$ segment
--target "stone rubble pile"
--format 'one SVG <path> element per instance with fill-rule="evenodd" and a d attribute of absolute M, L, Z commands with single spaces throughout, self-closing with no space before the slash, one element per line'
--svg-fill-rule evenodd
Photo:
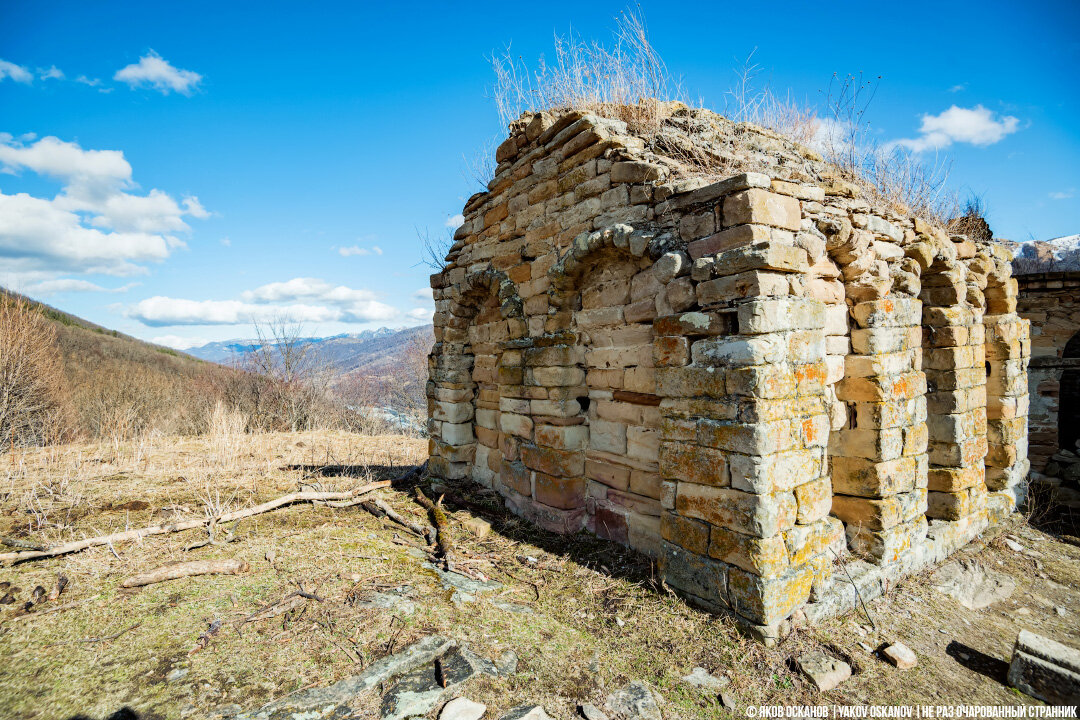
<path fill-rule="evenodd" d="M 526 115 L 512 124 L 487 191 L 469 198 L 444 270 L 432 276 L 436 344 L 430 358 L 429 401 L 430 471 L 448 483 L 472 480 L 500 492 L 511 510 L 548 529 L 568 533 L 584 529 L 658 558 L 666 582 L 696 604 L 731 613 L 751 633 L 770 643 L 798 624 L 854 607 L 854 583 L 865 600 L 906 574 L 947 555 L 1016 507 L 1027 475 L 1027 393 L 1028 323 L 1017 316 L 1009 250 L 992 242 L 976 242 L 869 200 L 813 152 L 760 129 L 676 106 L 662 131 L 645 139 L 631 134 L 624 123 L 576 112 Z M 685 160 L 708 152 L 729 176 L 701 175 Z"/>

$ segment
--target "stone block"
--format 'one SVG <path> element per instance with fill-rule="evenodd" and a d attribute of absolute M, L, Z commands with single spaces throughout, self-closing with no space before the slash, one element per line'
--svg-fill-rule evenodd
<path fill-rule="evenodd" d="M 585 502 L 586 479 L 582 477 L 571 477 L 553 476 L 540 472 L 535 472 L 534 496 L 536 501 L 555 508 L 567 510 L 583 507 Z"/>
<path fill-rule="evenodd" d="M 709 556 L 757 575 L 765 577 L 774 577 L 786 571 L 789 567 L 787 549 L 782 536 L 776 535 L 769 538 L 760 538 L 735 532 L 722 527 L 713 527 L 709 537 L 708 552 Z"/>
<path fill-rule="evenodd" d="M 794 298 L 786 299 L 771 299 L 755 299 L 740 305 L 738 309 L 738 325 L 740 334 L 756 334 L 795 330 L 823 329 L 825 325 L 825 306 L 817 301 Z"/>
<path fill-rule="evenodd" d="M 902 492 L 909 492 L 915 488 L 919 463 L 915 457 L 905 457 L 883 462 L 877 462 L 864 458 L 835 456 L 830 459 L 833 492 L 840 494 L 871 498 L 882 498 Z"/>
<path fill-rule="evenodd" d="M 666 512 L 661 515 L 661 535 L 663 539 L 695 554 L 703 556 L 709 554 L 710 526 L 703 522 L 682 517 L 674 513 Z"/>
<path fill-rule="evenodd" d="M 1016 641 L 1007 676 L 1009 685 L 1050 705 L 1073 705 L 1080 697 L 1080 650 L 1065 645 L 1026 630 L 1021 630 Z"/>
<path fill-rule="evenodd" d="M 726 453 L 710 448 L 679 442 L 661 441 L 658 454 L 659 474 L 665 478 L 718 487 L 725 487 L 731 484 Z"/>
<path fill-rule="evenodd" d="M 739 225 L 709 236 L 695 235 L 699 238 L 688 244 L 687 251 L 693 260 L 706 256 L 721 253 L 726 251 L 759 243 L 764 243 L 770 241 L 770 232 L 768 228 L 760 225 Z"/>
<path fill-rule="evenodd" d="M 798 230 L 801 226 L 801 208 L 798 200 L 789 196 L 781 195 L 757 188 L 751 188 L 728 196 L 724 199 L 723 208 L 724 225 L 728 227 L 742 224 L 753 223 L 793 230 Z"/>
<path fill-rule="evenodd" d="M 521 447 L 521 454 L 522 462 L 531 469 L 551 475 L 556 475 L 562 477 L 570 477 L 584 475 L 584 456 L 582 452 L 559 450 L 524 443 Z"/>
<path fill-rule="evenodd" d="M 731 568 L 728 573 L 728 600 L 732 609 L 741 616 L 759 624 L 770 625 L 784 619 L 808 599 L 814 574 L 809 565 L 790 569 L 787 573 L 771 578 L 764 578 L 737 568 Z"/>
<path fill-rule="evenodd" d="M 713 525 L 723 527 L 757 537 L 770 537 L 795 525 L 796 503 L 792 493 L 778 493 L 770 495 L 753 494 L 727 488 L 696 484 L 688 482 L 680 482 L 677 490 L 676 510 L 680 515 L 706 521 Z"/>

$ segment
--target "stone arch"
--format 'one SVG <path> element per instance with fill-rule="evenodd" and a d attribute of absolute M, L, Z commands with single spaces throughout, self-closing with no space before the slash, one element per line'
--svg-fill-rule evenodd
<path fill-rule="evenodd" d="M 655 556 L 659 552 L 661 483 L 658 468 L 660 416 L 653 359 L 653 321 L 657 315 L 656 298 L 664 286 L 653 272 L 652 248 L 660 247 L 665 237 L 624 225 L 617 225 L 577 237 L 567 253 L 549 269 L 551 319 L 548 336 L 552 344 L 526 351 L 526 376 L 537 380 L 539 371 L 564 384 L 549 388 L 548 417 L 535 416 L 537 449 L 546 468 L 533 467 L 537 500 L 568 510 L 586 506 L 590 531 Z"/>
<path fill-rule="evenodd" d="M 505 384 L 521 385 L 520 374 L 520 350 L 512 351 L 507 358 L 506 348 L 518 342 L 526 333 L 521 301 L 513 283 L 501 272 L 487 269 L 467 275 L 453 290 L 442 321 L 441 338 L 433 347 L 429 360 L 431 379 L 428 389 L 432 472 L 447 479 L 473 479 L 489 487 L 494 485 L 502 464 L 500 413 Z"/>
<path fill-rule="evenodd" d="M 1077 453 L 1080 440 L 1080 364 L 1067 366 L 1062 373 L 1059 394 L 1059 449 Z M 1062 353 L 1062 359 L 1080 359 L 1080 332 L 1076 332 L 1066 344 Z"/>

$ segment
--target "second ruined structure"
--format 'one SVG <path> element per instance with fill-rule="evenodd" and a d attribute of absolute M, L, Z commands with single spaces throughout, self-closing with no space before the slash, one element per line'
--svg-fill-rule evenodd
<path fill-rule="evenodd" d="M 498 151 L 498 168 L 486 191 L 470 198 L 444 270 L 432 277 L 437 313 L 428 387 L 431 472 L 452 482 L 476 482 L 500 492 L 511 511 L 562 534 L 586 530 L 657 558 L 666 583 L 696 604 L 729 613 L 761 639 L 773 641 L 794 626 L 853 608 L 858 588 L 864 600 L 927 563 L 940 560 L 1015 508 L 1026 486 L 1028 324 L 1017 315 L 1009 252 L 996 244 L 974 242 L 872 202 L 814 152 L 753 126 L 732 123 L 711 113 L 671 104 L 666 121 L 647 133 L 630 132 L 625 123 L 576 112 L 522 116 Z"/>

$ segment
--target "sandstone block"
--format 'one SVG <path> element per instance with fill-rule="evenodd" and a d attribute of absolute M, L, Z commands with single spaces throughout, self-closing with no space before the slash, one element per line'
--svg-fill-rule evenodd
<path fill-rule="evenodd" d="M 757 223 L 792 230 L 801 229 L 801 211 L 799 203 L 796 199 L 757 188 L 752 188 L 726 196 L 723 205 L 724 226 L 730 226 L 748 223 Z"/>
<path fill-rule="evenodd" d="M 789 567 L 787 549 L 782 536 L 776 535 L 769 538 L 760 538 L 735 532 L 722 527 L 712 527 L 707 550 L 709 556 L 759 576 L 774 577 L 786 571 Z"/>
<path fill-rule="evenodd" d="M 684 482 L 680 482 L 677 490 L 676 511 L 681 515 L 705 521 L 715 525 L 758 537 L 770 537 L 795 525 L 796 503 L 792 493 L 779 493 L 771 495 L 761 495 L 746 493 L 728 488 Z"/>
<path fill-rule="evenodd" d="M 718 487 L 730 486 L 730 479 L 726 454 L 717 450 L 679 442 L 660 441 L 658 454 L 659 474 L 665 478 Z"/>
<path fill-rule="evenodd" d="M 728 600 L 731 606 L 738 614 L 755 622 L 767 625 L 780 621 L 805 602 L 809 596 L 814 573 L 809 566 L 796 567 L 781 575 L 773 578 L 764 578 L 737 568 L 732 568 L 728 574 Z"/>
<path fill-rule="evenodd" d="M 521 449 L 521 458 L 525 466 L 548 475 L 553 475 L 563 477 L 570 477 L 584 475 L 584 456 L 581 452 L 560 450 L 527 444 L 522 444 Z"/>

